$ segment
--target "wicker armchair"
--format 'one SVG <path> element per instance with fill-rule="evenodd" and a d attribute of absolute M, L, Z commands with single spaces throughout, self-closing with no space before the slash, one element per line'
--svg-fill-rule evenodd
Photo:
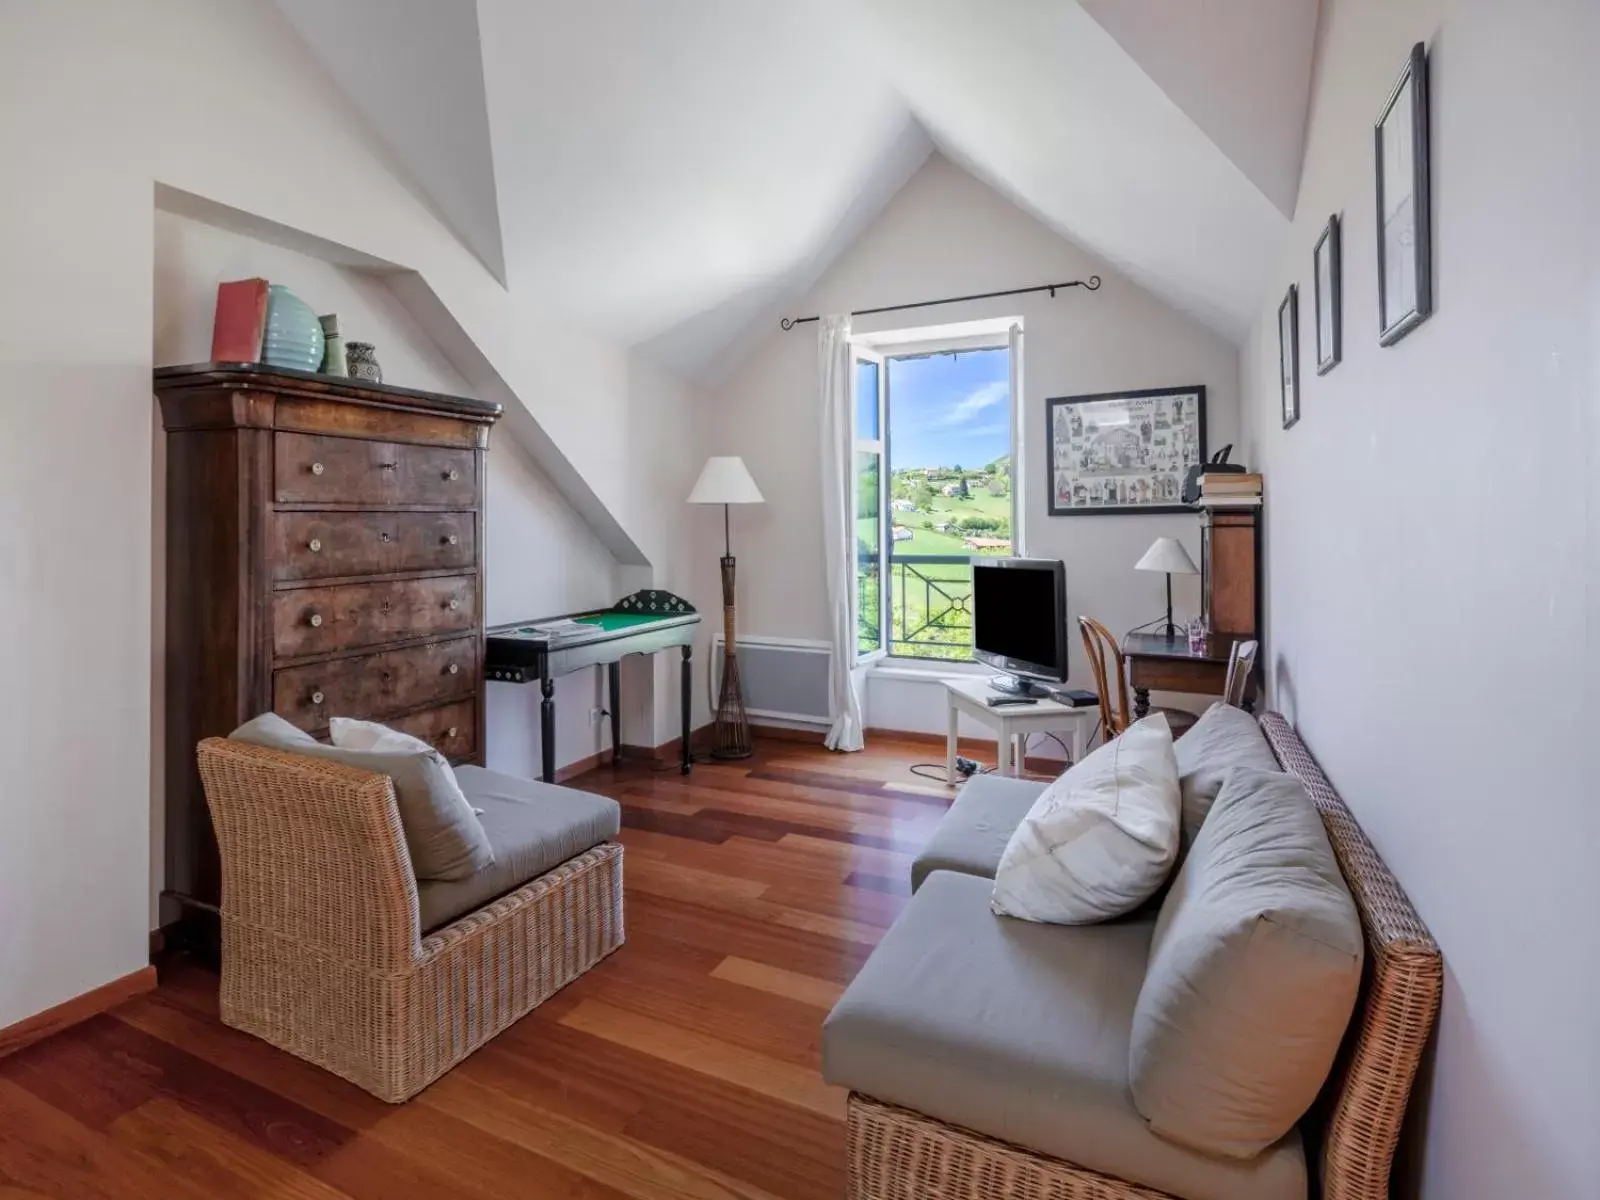
<path fill-rule="evenodd" d="M 416 886 L 389 778 L 341 765 L 214 737 L 200 743 L 197 759 L 222 859 L 222 1020 L 352 1082 L 389 1103 L 405 1101 L 618 947 L 623 940 L 622 847 L 604 843 L 426 937 L 421 936 Z"/>
<path fill-rule="evenodd" d="M 1317 1103 L 1301 1124 L 1309 1158 L 1320 1185 L 1312 1192 L 1325 1200 L 1389 1200 L 1392 1162 L 1416 1071 L 1438 1010 L 1443 974 L 1440 950 L 1395 879 L 1290 724 L 1279 714 L 1267 713 L 1259 722 L 1283 768 L 1301 779 L 1316 804 L 1359 912 L 1367 945 L 1367 962 L 1360 997 L 1338 1060 Z M 1176 1200 L 1168 1194 L 1110 1177 L 851 1092 L 847 1102 L 847 1195 L 850 1200 Z"/>

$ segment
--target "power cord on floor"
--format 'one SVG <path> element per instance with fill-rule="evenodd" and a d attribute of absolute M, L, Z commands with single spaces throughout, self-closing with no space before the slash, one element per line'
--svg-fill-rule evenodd
<path fill-rule="evenodd" d="M 977 775 L 993 773 L 997 768 L 984 765 L 963 757 L 957 757 L 957 772 L 959 779 L 951 780 L 946 773 L 946 769 L 942 764 L 924 763 L 913 764 L 909 769 L 914 775 L 949 786 Z"/>

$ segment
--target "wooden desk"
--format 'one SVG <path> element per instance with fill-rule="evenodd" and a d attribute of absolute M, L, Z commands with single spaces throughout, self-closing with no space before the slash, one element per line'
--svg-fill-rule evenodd
<path fill-rule="evenodd" d="M 1182 634 L 1170 640 L 1162 634 L 1132 633 L 1125 638 L 1122 646 L 1135 696 L 1134 719 L 1141 719 L 1150 712 L 1149 694 L 1152 689 L 1219 696 L 1224 693 L 1228 666 L 1234 642 L 1248 639 L 1241 635 L 1215 634 L 1208 636 L 1201 651 L 1191 650 L 1186 636 Z M 1244 708 L 1251 711 L 1254 683 L 1247 685 Z"/>

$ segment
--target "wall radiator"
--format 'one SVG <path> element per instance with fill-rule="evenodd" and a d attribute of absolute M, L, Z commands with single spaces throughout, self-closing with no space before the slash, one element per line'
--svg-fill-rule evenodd
<path fill-rule="evenodd" d="M 829 725 L 829 665 L 832 651 L 828 643 L 814 640 L 741 636 L 736 647 L 742 692 L 747 712 L 750 718 Z M 724 641 L 720 634 L 714 638 L 709 659 L 708 692 L 713 713 L 716 709 L 720 694 Z"/>

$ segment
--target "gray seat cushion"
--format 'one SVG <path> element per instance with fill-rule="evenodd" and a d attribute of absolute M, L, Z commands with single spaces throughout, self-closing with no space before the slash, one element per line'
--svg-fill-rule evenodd
<path fill-rule="evenodd" d="M 945 870 L 994 879 L 1008 841 L 1047 784 L 993 775 L 978 775 L 966 783 L 911 868 L 911 886 L 916 891 L 932 871 Z"/>
<path fill-rule="evenodd" d="M 1298 1130 L 1251 1162 L 1227 1162 L 1189 1150 L 1154 1135 L 1132 1103 L 1128 1072 L 1131 1021 L 1151 942 L 1153 921 L 1131 919 L 1080 927 L 1043 926 L 996 916 L 989 911 L 990 882 L 950 871 L 929 876 L 830 1014 L 823 1028 L 823 1075 L 830 1083 L 1114 1177 L 1192 1200 L 1306 1200 L 1307 1174 Z"/>
<path fill-rule="evenodd" d="M 620 827 L 620 807 L 615 800 L 570 788 L 528 780 L 469 765 L 457 768 L 456 777 L 470 804 L 482 810 L 480 820 L 494 854 L 494 864 L 458 881 L 418 881 L 420 924 L 424 932 L 434 930 L 513 890 L 591 848 L 616 837 Z"/>

